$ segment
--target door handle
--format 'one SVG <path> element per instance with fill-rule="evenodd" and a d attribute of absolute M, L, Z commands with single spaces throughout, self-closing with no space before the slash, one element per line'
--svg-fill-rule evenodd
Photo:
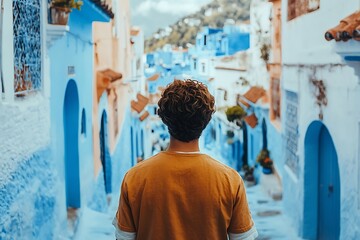
<path fill-rule="evenodd" d="M 328 187 L 328 191 L 331 193 L 334 191 L 334 187 L 331 183 Z"/>

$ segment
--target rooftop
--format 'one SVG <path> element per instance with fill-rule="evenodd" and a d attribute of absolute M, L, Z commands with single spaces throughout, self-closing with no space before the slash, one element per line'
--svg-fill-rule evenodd
<path fill-rule="evenodd" d="M 258 119 L 254 113 L 253 113 L 250 115 L 245 117 L 244 120 L 251 128 L 255 128 L 258 123 Z"/>
<path fill-rule="evenodd" d="M 356 11 L 350 15 L 340 21 L 338 25 L 326 31 L 325 35 L 325 39 L 329 41 L 333 40 L 338 41 L 347 41 L 350 39 L 354 39 L 358 41 L 360 41 L 360 11 Z"/>

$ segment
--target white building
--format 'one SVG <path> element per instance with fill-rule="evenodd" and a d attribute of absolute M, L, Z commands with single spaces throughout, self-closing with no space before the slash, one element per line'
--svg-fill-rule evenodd
<path fill-rule="evenodd" d="M 360 233 L 360 168 L 359 160 L 360 154 L 360 112 L 358 105 L 360 98 L 360 89 L 358 76 L 354 75 L 354 70 L 346 65 L 335 51 L 336 43 L 328 43 L 324 38 L 324 33 L 329 29 L 337 25 L 339 21 L 352 13 L 355 9 L 359 9 L 359 0 L 343 1 L 338 0 L 328 1 L 310 0 L 308 1 L 286 0 L 282 2 L 282 41 L 283 45 L 282 98 L 284 103 L 282 127 L 286 151 L 285 156 L 285 170 L 283 175 L 284 195 L 284 203 L 288 214 L 297 228 L 300 236 L 307 239 L 359 239 Z M 349 44 L 354 44 L 359 48 L 360 44 L 351 39 Z"/>

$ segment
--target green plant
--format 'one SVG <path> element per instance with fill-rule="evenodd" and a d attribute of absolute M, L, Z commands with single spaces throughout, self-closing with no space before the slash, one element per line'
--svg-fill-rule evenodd
<path fill-rule="evenodd" d="M 267 168 L 272 168 L 273 162 L 270 158 L 270 152 L 266 149 L 262 149 L 264 150 L 261 150 L 257 157 L 256 162 L 258 162 L 262 167 Z"/>
<path fill-rule="evenodd" d="M 244 117 L 246 116 L 246 112 L 242 107 L 238 106 L 233 106 L 228 108 L 227 108 L 225 112 L 226 116 L 228 121 L 233 122 L 234 122 L 239 126 L 241 126 L 241 122 Z"/>
<path fill-rule="evenodd" d="M 51 7 L 59 7 L 72 9 L 74 8 L 78 10 L 80 10 L 83 3 L 81 0 L 52 0 L 51 3 Z"/>

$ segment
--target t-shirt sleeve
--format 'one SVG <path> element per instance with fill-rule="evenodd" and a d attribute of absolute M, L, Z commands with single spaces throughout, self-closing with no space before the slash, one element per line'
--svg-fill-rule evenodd
<path fill-rule="evenodd" d="M 126 180 L 126 174 L 122 183 L 118 210 L 117 211 L 116 216 L 118 228 L 123 231 L 130 232 L 136 232 L 136 229 L 132 213 L 131 208 L 128 197 L 128 192 Z"/>
<path fill-rule="evenodd" d="M 252 229 L 254 225 L 249 208 L 247 200 L 245 187 L 242 179 L 238 174 L 238 180 L 239 182 L 236 194 L 235 195 L 234 205 L 233 208 L 233 212 L 228 230 L 229 233 L 243 233 L 247 232 Z"/>

